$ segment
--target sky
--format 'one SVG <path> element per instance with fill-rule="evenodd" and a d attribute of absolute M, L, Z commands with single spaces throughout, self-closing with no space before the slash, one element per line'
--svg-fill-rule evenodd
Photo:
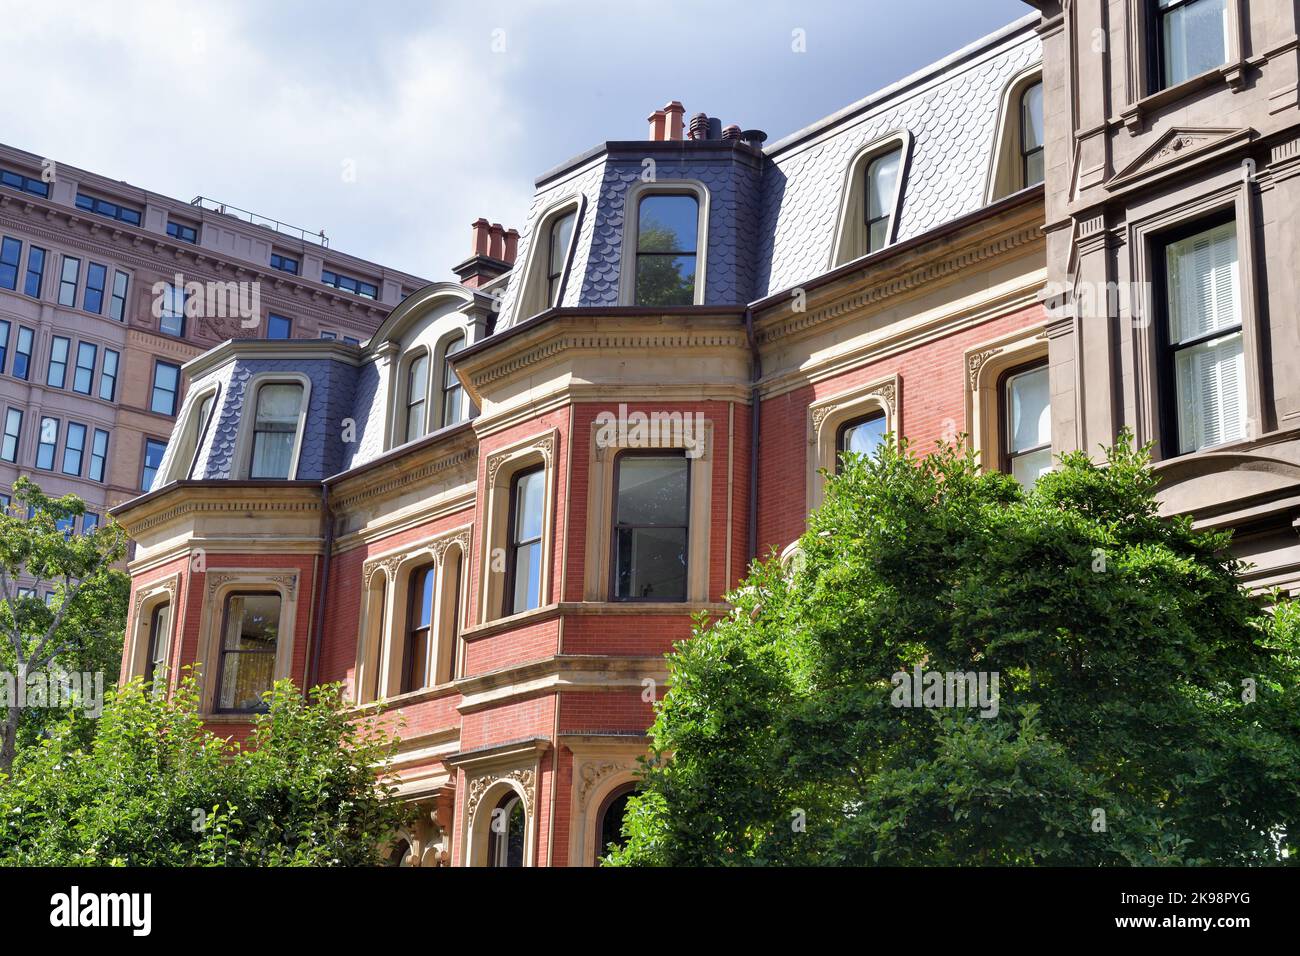
<path fill-rule="evenodd" d="M 334 248 L 430 279 L 445 279 L 470 253 L 470 223 L 481 216 L 522 230 L 536 176 L 603 141 L 646 138 L 648 114 L 676 98 L 690 115 L 699 111 L 779 139 L 1033 11 L 1023 0 L 804 0 L 593 2 L 589 0 L 298 2 L 294 0 L 40 0 L 0 0 L 0 74 L 10 95 L 0 98 L 0 142 L 185 201 L 199 194 L 313 231 L 324 229 Z"/>

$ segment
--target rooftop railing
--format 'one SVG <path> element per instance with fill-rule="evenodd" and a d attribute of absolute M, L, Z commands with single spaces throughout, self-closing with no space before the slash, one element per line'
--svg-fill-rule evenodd
<path fill-rule="evenodd" d="M 313 233 L 299 227 L 293 226 L 268 217 L 262 216 L 239 207 L 224 203 L 202 196 L 197 196 L 191 200 L 191 205 L 206 210 L 232 216 L 250 224 L 270 230 L 279 234 L 294 237 L 302 241 L 314 243 L 329 249 L 329 240 L 323 230 Z"/>

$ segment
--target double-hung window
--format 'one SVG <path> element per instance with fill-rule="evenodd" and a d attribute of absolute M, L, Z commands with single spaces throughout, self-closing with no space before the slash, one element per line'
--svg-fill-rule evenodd
<path fill-rule="evenodd" d="M 119 361 L 119 354 L 116 350 L 105 348 L 102 363 L 99 388 L 99 398 L 111 402 L 115 400 L 116 387 L 118 375 Z"/>
<path fill-rule="evenodd" d="M 97 355 L 97 346 L 91 343 L 82 341 L 78 343 L 76 363 L 74 373 L 73 390 L 82 394 L 88 395 L 92 394 L 92 388 Z"/>
<path fill-rule="evenodd" d="M 34 330 L 22 326 L 18 328 L 14 362 L 12 372 L 14 377 L 24 380 L 29 379 L 34 340 Z"/>
<path fill-rule="evenodd" d="M 406 693 L 421 689 L 429 685 L 428 670 L 434 603 L 436 568 L 432 563 L 416 569 L 411 575 L 410 601 L 404 655 L 401 692 Z"/>
<path fill-rule="evenodd" d="M 1222 65 L 1227 61 L 1228 19 L 1230 12 L 1229 0 L 1153 0 L 1153 36 L 1156 55 L 1156 84 L 1158 88 L 1169 88 Z"/>
<path fill-rule="evenodd" d="M 281 601 L 279 594 L 261 593 L 238 593 L 227 596 L 218 667 L 217 711 L 227 713 L 254 713 L 266 710 L 263 694 L 272 688 L 280 625 Z"/>
<path fill-rule="evenodd" d="M 22 244 L 19 240 L 9 237 L 2 237 L 0 241 L 0 288 L 16 291 L 21 258 Z"/>
<path fill-rule="evenodd" d="M 546 284 L 547 284 L 547 307 L 558 307 L 568 251 L 576 218 L 576 210 L 557 217 L 550 227 Z"/>
<path fill-rule="evenodd" d="M 614 473 L 615 507 L 613 526 L 613 599 L 619 600 L 654 601 L 685 601 L 687 594 L 687 568 L 689 537 L 689 462 L 684 453 L 622 451 L 616 460 Z"/>
<path fill-rule="evenodd" d="M 422 437 L 425 433 L 427 391 L 428 387 L 429 358 L 427 352 L 422 352 L 409 362 L 407 374 L 405 441 L 410 442 Z"/>
<path fill-rule="evenodd" d="M 504 614 L 509 615 L 541 607 L 542 547 L 545 473 L 543 465 L 520 471 L 512 477 L 510 489 L 510 505 L 507 529 L 506 577 Z"/>
<path fill-rule="evenodd" d="M 119 270 L 115 270 L 109 310 L 109 314 L 112 319 L 121 322 L 125 321 L 125 309 L 129 279 L 127 274 Z"/>
<path fill-rule="evenodd" d="M 59 432 L 59 420 L 52 417 L 42 417 L 38 434 L 38 443 L 35 467 L 42 470 L 53 470 Z"/>
<path fill-rule="evenodd" d="M 694 304 L 696 291 L 699 202 L 695 194 L 679 193 L 652 193 L 642 197 L 638 204 L 636 248 L 635 297 L 634 304 L 642 306 L 674 306 Z"/>
<path fill-rule="evenodd" d="M 165 282 L 161 292 L 162 299 L 160 304 L 159 319 L 159 330 L 166 334 L 178 337 L 184 337 L 186 328 L 185 314 L 186 298 L 184 288 Z"/>
<path fill-rule="evenodd" d="M 303 386 L 297 383 L 270 383 L 259 386 L 257 393 L 249 475 L 250 479 L 291 479 L 293 453 L 299 425 Z"/>
<path fill-rule="evenodd" d="M 443 361 L 442 406 L 441 426 L 445 427 L 458 423 L 462 418 L 463 396 L 463 389 L 450 361 L 451 356 L 463 348 L 465 341 L 464 336 L 459 336 L 445 345 Z"/>
<path fill-rule="evenodd" d="M 72 308 L 76 305 L 80 269 L 81 263 L 79 258 L 64 256 L 62 262 L 59 286 L 58 301 L 61 306 Z"/>
<path fill-rule="evenodd" d="M 896 148 L 873 159 L 868 163 L 865 175 L 867 253 L 876 252 L 890 243 L 892 234 L 891 227 L 895 203 L 897 180 L 903 151 Z"/>
<path fill-rule="evenodd" d="M 1051 469 L 1051 415 L 1048 365 L 1044 360 L 1014 369 L 1003 377 L 1002 406 L 1002 449 L 1004 468 L 1026 489 L 1031 488 L 1042 474 Z"/>
<path fill-rule="evenodd" d="M 51 341 L 50 357 L 47 372 L 47 386 L 61 389 L 65 387 L 66 377 L 70 346 L 70 340 L 66 337 L 54 336 Z"/>
<path fill-rule="evenodd" d="M 1043 103 L 1043 87 L 1040 80 L 1027 87 L 1021 95 L 1020 147 L 1021 167 L 1021 185 L 1026 188 L 1043 182 L 1045 177 L 1044 160 L 1044 147 L 1045 137 Z"/>
<path fill-rule="evenodd" d="M 90 459 L 87 477 L 91 480 L 98 482 L 104 481 L 109 438 L 109 433 L 105 430 L 96 428 L 93 433 Z M 144 490 L 149 490 L 147 485 Z"/>
<path fill-rule="evenodd" d="M 15 408 L 7 408 L 6 413 L 2 443 L 0 443 L 0 459 L 12 463 L 16 463 L 23 419 L 23 411 Z"/>
<path fill-rule="evenodd" d="M 104 295 L 107 278 L 107 266 L 92 262 L 88 264 L 86 283 L 83 299 L 83 310 L 96 314 L 102 314 Z"/>
<path fill-rule="evenodd" d="M 86 433 L 86 425 L 69 421 L 66 431 L 62 467 L 62 472 L 66 475 L 80 477 L 85 449 Z"/>
<path fill-rule="evenodd" d="M 32 298 L 40 298 L 46 258 L 46 249 L 34 246 L 29 246 L 26 274 L 24 284 L 24 294 Z"/>
<path fill-rule="evenodd" d="M 1247 415 L 1236 223 L 1228 221 L 1168 240 L 1164 245 L 1163 288 L 1164 323 L 1165 426 L 1179 455 L 1246 437 Z"/>
<path fill-rule="evenodd" d="M 175 414 L 180 381 L 180 367 L 174 364 L 156 360 L 149 409 L 155 413 L 170 416 Z"/>

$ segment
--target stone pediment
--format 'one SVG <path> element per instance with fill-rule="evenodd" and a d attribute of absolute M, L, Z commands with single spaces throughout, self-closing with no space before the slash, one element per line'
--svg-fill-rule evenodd
<path fill-rule="evenodd" d="M 1248 128 L 1234 129 L 1206 128 L 1175 128 L 1169 130 L 1135 160 L 1121 170 L 1105 184 L 1111 193 L 1143 180 L 1202 159 L 1220 154 L 1250 140 L 1253 131 Z"/>

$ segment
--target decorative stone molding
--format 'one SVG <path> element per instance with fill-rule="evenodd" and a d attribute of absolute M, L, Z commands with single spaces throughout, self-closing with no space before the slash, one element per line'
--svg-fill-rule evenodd
<path fill-rule="evenodd" d="M 579 809 L 585 808 L 592 793 L 601 783 L 612 775 L 631 771 L 634 767 L 626 761 L 607 759 L 590 761 L 582 765 L 578 773 L 578 799 Z"/>
<path fill-rule="evenodd" d="M 178 586 L 177 578 L 173 576 L 161 584 L 144 586 L 136 593 L 133 605 L 132 614 L 133 620 L 138 619 L 141 608 L 144 602 L 149 599 L 158 597 L 161 592 L 166 592 L 169 601 L 175 603 Z"/>
<path fill-rule="evenodd" d="M 280 586 L 284 588 L 290 601 L 295 600 L 299 576 L 297 572 L 288 572 L 264 574 L 254 571 L 242 571 L 238 572 L 210 572 L 206 574 L 207 593 L 209 601 L 213 599 L 218 589 L 225 585 L 236 582 L 246 581 L 251 585 L 260 585 L 267 584 Z"/>
<path fill-rule="evenodd" d="M 991 348 L 978 351 L 968 356 L 967 360 L 970 388 L 973 392 L 977 389 L 981 370 L 988 361 L 1002 351 L 1000 348 Z"/>
<path fill-rule="evenodd" d="M 533 449 L 539 450 L 543 456 L 545 464 L 548 470 L 553 466 L 555 443 L 554 434 L 548 434 L 527 446 L 514 448 L 491 455 L 487 461 L 487 481 L 489 486 L 494 485 L 496 477 L 501 467 L 506 461 L 517 457 L 523 452 Z"/>
<path fill-rule="evenodd" d="M 467 800 L 467 820 L 473 822 L 476 818 L 477 808 L 485 793 L 498 782 L 513 781 L 519 784 L 523 791 L 523 798 L 528 816 L 532 818 L 534 807 L 534 794 L 536 771 L 530 768 L 519 768 L 500 773 L 486 773 L 470 779 Z"/>
<path fill-rule="evenodd" d="M 389 556 L 391 557 L 373 559 L 363 564 L 363 584 L 366 589 L 370 588 L 375 574 L 382 571 L 389 585 L 395 580 L 396 571 L 402 560 L 401 556 Z"/>
<path fill-rule="evenodd" d="M 873 399 L 883 406 L 892 425 L 897 421 L 898 406 L 897 401 L 897 385 L 891 380 L 854 397 L 855 402 Z M 830 403 L 814 407 L 811 411 L 811 426 L 808 440 L 810 445 L 816 445 L 823 425 L 826 419 L 842 407 L 842 403 Z"/>

